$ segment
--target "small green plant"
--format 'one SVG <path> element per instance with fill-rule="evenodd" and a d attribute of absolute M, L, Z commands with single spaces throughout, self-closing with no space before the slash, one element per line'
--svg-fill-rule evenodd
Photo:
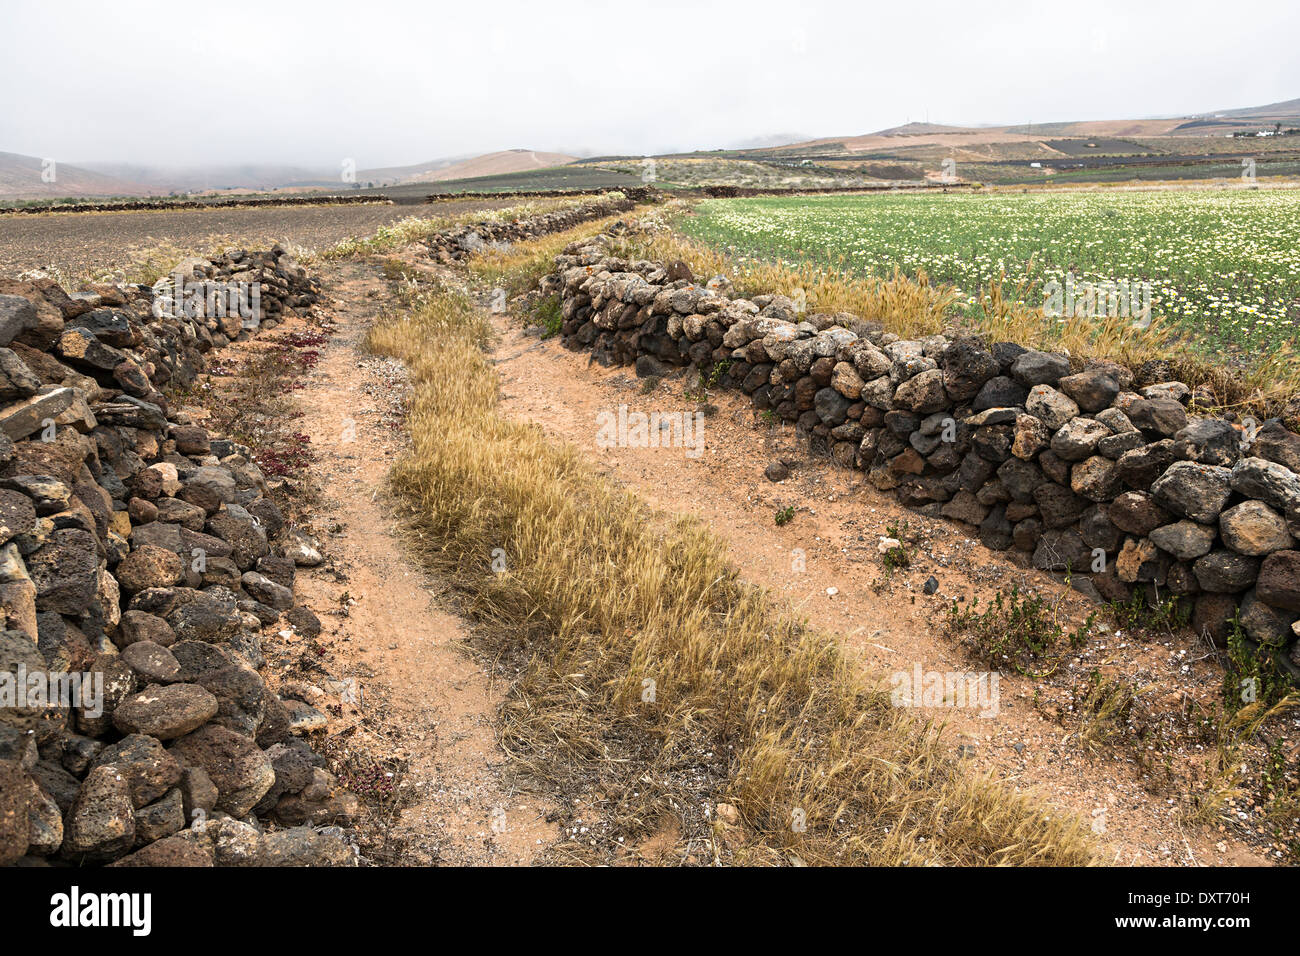
<path fill-rule="evenodd" d="M 720 379 L 733 366 L 730 360 L 714 362 L 707 374 L 703 369 L 699 370 L 697 382 L 695 386 L 686 390 L 684 396 L 699 403 L 707 402 L 709 390 L 715 387 Z"/>
<path fill-rule="evenodd" d="M 1144 588 L 1137 588 L 1129 602 L 1112 602 L 1109 607 L 1117 627 L 1144 632 L 1171 632 L 1185 627 L 1190 619 L 1190 608 L 1186 602 L 1173 595 L 1161 600 L 1157 594 L 1149 599 Z"/>
<path fill-rule="evenodd" d="M 887 536 L 896 540 L 900 543 L 891 547 L 883 553 L 882 560 L 884 574 L 873 581 L 872 587 L 876 594 L 882 593 L 892 579 L 894 572 L 911 566 L 913 559 L 911 546 L 915 541 L 916 536 L 910 533 L 909 523 L 905 521 L 900 525 L 896 523 L 887 525 L 886 530 Z"/>
<path fill-rule="evenodd" d="M 793 506 L 787 506 L 776 510 L 774 519 L 777 526 L 783 526 L 789 523 L 793 518 L 795 513 Z"/>
<path fill-rule="evenodd" d="M 564 320 L 559 294 L 553 294 L 537 299 L 529 311 L 528 324 L 541 328 L 542 332 L 541 339 L 548 339 L 558 335 L 561 330 Z"/>
<path fill-rule="evenodd" d="M 774 426 L 779 420 L 776 413 L 773 409 L 769 408 L 763 410 L 759 416 L 764 423 L 770 426 Z"/>
<path fill-rule="evenodd" d="M 892 574 L 896 570 L 908 568 L 912 565 L 913 558 L 911 546 L 914 542 L 915 537 L 911 532 L 910 523 L 904 519 L 901 525 L 896 523 L 887 525 L 886 532 L 888 537 L 899 541 L 898 545 L 890 548 L 884 553 L 883 561 L 887 576 Z"/>
<path fill-rule="evenodd" d="M 999 590 L 984 610 L 978 610 L 979 599 L 975 597 L 965 609 L 955 602 L 949 607 L 948 624 L 951 631 L 962 634 L 978 656 L 995 666 L 1009 665 L 1030 677 L 1044 677 L 1052 673 L 1059 664 L 1058 645 L 1064 637 L 1072 647 L 1082 646 L 1095 624 L 1097 613 L 1090 614 L 1081 627 L 1068 633 L 1059 622 L 1056 608 L 1048 603 L 1040 593 L 1021 591 L 1017 584 L 1008 592 Z"/>
<path fill-rule="evenodd" d="M 912 563 L 911 552 L 902 544 L 890 548 L 883 554 L 883 563 L 887 573 L 891 575 L 894 571 L 910 567 Z"/>
<path fill-rule="evenodd" d="M 661 378 L 657 376 L 649 376 L 642 380 L 640 388 L 640 393 L 644 395 L 652 393 L 657 389 L 661 382 Z"/>
<path fill-rule="evenodd" d="M 1295 691 L 1294 686 L 1276 662 L 1274 649 L 1264 645 L 1255 645 L 1245 634 L 1241 627 L 1238 617 L 1235 613 L 1228 633 L 1223 689 L 1223 698 L 1229 714 L 1234 714 L 1251 704 L 1262 703 L 1264 709 L 1270 708 Z"/>
<path fill-rule="evenodd" d="M 382 272 L 386 279 L 397 281 L 413 279 L 417 274 L 412 267 L 396 258 L 387 258 L 382 265 Z"/>

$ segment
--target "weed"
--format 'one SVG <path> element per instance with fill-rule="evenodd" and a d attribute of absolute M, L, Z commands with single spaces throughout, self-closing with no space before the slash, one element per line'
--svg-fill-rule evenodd
<path fill-rule="evenodd" d="M 1246 707 L 1257 703 L 1266 708 L 1272 707 L 1294 692 L 1294 685 L 1276 662 L 1275 649 L 1262 645 L 1257 645 L 1247 637 L 1241 627 L 1238 616 L 1234 614 L 1227 640 L 1226 658 L 1223 683 L 1223 699 L 1229 713 L 1234 714 Z"/>
<path fill-rule="evenodd" d="M 542 339 L 549 339 L 559 334 L 564 321 L 561 309 L 561 302 L 559 294 L 552 294 L 537 299 L 529 310 L 528 324 L 542 328 Z"/>
<path fill-rule="evenodd" d="M 1153 599 L 1148 599 L 1145 588 L 1138 587 L 1128 602 L 1111 602 L 1109 609 L 1117 627 L 1129 631 L 1171 633 L 1187 626 L 1190 619 L 1191 610 L 1187 602 L 1173 595 L 1161 600 L 1156 594 Z"/>
<path fill-rule="evenodd" d="M 1096 613 L 1090 614 L 1081 627 L 1068 633 L 1059 622 L 1056 608 L 1049 605 L 1042 595 L 1036 592 L 1021 592 L 1019 585 L 1014 585 L 1009 592 L 999 590 L 983 611 L 978 610 L 979 598 L 975 598 L 964 609 L 956 602 L 949 606 L 948 625 L 950 630 L 961 634 L 979 657 L 995 666 L 1008 665 L 1029 676 L 1042 677 L 1054 671 L 1059 664 L 1058 647 L 1064 637 L 1072 647 L 1082 646 L 1095 623 Z"/>

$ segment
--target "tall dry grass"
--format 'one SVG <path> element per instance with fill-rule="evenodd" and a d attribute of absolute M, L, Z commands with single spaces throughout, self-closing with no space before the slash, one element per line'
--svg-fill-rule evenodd
<path fill-rule="evenodd" d="M 429 563 L 460 587 L 472 615 L 484 623 L 481 650 L 516 674 L 503 709 L 503 744 L 517 770 L 571 794 L 599 795 L 601 832 L 626 838 L 625 848 L 665 828 L 677 835 L 679 854 L 703 862 L 909 865 L 1086 864 L 1093 856 L 1083 824 L 965 769 L 939 742 L 935 728 L 908 719 L 848 661 L 834 637 L 808 629 L 781 612 L 764 592 L 742 581 L 718 540 L 697 523 L 657 513 L 585 466 L 573 449 L 551 443 L 536 426 L 508 420 L 497 411 L 498 380 L 485 350 L 491 333 L 487 317 L 462 294 L 442 291 L 420 301 L 413 312 L 380 320 L 367 337 L 372 351 L 404 360 L 412 374 L 411 449 L 393 468 L 392 483 L 406 505 L 413 542 Z M 616 858 L 608 846 L 573 842 L 567 859 L 584 863 Z M 728 828 L 707 814 L 718 800 L 738 807 L 743 827 Z M 504 554 L 505 571 L 493 572 L 494 549 Z"/>
<path fill-rule="evenodd" d="M 535 287 L 542 277 L 554 271 L 556 256 L 560 255 L 565 247 L 576 240 L 601 233 L 621 219 L 632 217 L 645 207 L 637 207 L 627 212 L 580 224 L 569 229 L 513 244 L 507 249 L 487 249 L 470 259 L 467 264 L 470 273 L 489 285 L 502 288 L 512 297 Z"/>

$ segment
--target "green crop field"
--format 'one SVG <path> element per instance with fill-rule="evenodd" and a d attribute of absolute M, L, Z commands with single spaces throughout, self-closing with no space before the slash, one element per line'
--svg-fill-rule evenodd
<path fill-rule="evenodd" d="M 1029 306 L 1043 306 L 1042 283 L 1065 280 L 1071 272 L 1078 282 L 1150 282 L 1152 313 L 1176 322 L 1209 348 L 1225 345 L 1268 350 L 1291 341 L 1300 325 L 1300 190 L 1236 190 L 1102 191 L 1098 190 L 991 194 L 896 194 L 709 200 L 699 203 L 696 215 L 679 219 L 681 232 L 744 258 L 835 263 L 862 274 L 887 276 L 897 268 L 911 276 L 922 270 L 934 281 L 954 285 L 967 309 L 975 309 L 978 292 L 1005 271 L 1007 292 L 1027 276 L 1040 283 L 1025 300 Z"/>

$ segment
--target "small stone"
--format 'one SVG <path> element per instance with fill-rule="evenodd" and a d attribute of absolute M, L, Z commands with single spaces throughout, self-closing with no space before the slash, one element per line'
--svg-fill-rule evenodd
<path fill-rule="evenodd" d="M 1211 419 L 1196 419 L 1174 434 L 1174 453 L 1178 458 L 1212 465 L 1233 465 L 1241 456 L 1241 435 L 1229 422 Z"/>
<path fill-rule="evenodd" d="M 1075 401 L 1083 411 L 1096 412 L 1108 407 L 1119 393 L 1119 384 L 1112 373 L 1104 368 L 1092 368 L 1076 374 L 1062 377 L 1057 384 L 1058 389 Z"/>
<path fill-rule="evenodd" d="M 130 734 L 118 742 L 103 749 L 96 758 L 92 766 L 113 765 L 126 781 L 132 797 L 133 807 L 137 809 L 157 799 L 180 781 L 182 769 L 173 756 L 166 751 L 161 742 L 153 737 L 140 734 Z"/>
<path fill-rule="evenodd" d="M 1065 376 L 1069 374 L 1069 360 L 1063 356 L 1030 349 L 1018 356 L 1011 366 L 1011 375 L 1021 384 L 1031 387 L 1042 385 L 1054 386 Z"/>
<path fill-rule="evenodd" d="M 326 716 L 315 708 L 303 702 L 290 699 L 283 702 L 289 716 L 289 731 L 296 736 L 303 736 L 319 730 L 325 729 L 328 723 Z"/>
<path fill-rule="evenodd" d="M 275 775 L 271 762 L 264 752 L 249 738 L 216 724 L 209 724 L 173 742 L 172 751 L 187 764 L 203 768 L 216 786 L 219 794 L 216 808 L 236 817 L 243 817 L 258 803 L 274 783 Z"/>
<path fill-rule="evenodd" d="M 1256 584 L 1256 592 L 1259 598 L 1270 606 L 1300 613 L 1300 551 L 1283 550 L 1271 553 L 1263 561 Z"/>
<path fill-rule="evenodd" d="M 1200 524 L 1187 520 L 1176 522 L 1150 531 L 1150 540 L 1163 550 L 1182 561 L 1190 561 L 1209 553 L 1213 546 L 1216 535 L 1214 527 Z"/>
<path fill-rule="evenodd" d="M 1259 559 L 1220 549 L 1198 559 L 1193 566 L 1196 579 L 1204 591 L 1216 593 L 1236 593 L 1246 590 L 1255 581 L 1260 569 Z"/>
<path fill-rule="evenodd" d="M 319 543 L 314 539 L 298 531 L 291 531 L 288 535 L 288 539 L 283 548 L 283 554 L 294 562 L 297 567 L 314 567 L 320 565 L 323 561 Z"/>
<path fill-rule="evenodd" d="M 1149 493 L 1137 491 L 1121 493 L 1110 503 L 1108 515 L 1112 523 L 1121 530 L 1138 537 L 1144 537 L 1158 527 L 1170 521 L 1171 514 L 1154 500 Z"/>
<path fill-rule="evenodd" d="M 123 589 L 130 593 L 135 593 L 151 588 L 165 588 L 178 583 L 184 576 L 184 564 L 180 556 L 174 552 L 154 545 L 143 545 L 130 552 L 117 566 L 114 575 Z"/>
<path fill-rule="evenodd" d="M 1163 584 L 1168 566 L 1168 560 L 1150 539 L 1138 539 L 1128 538 L 1115 562 L 1115 568 L 1118 578 L 1125 583 L 1150 583 Z"/>
<path fill-rule="evenodd" d="M 1055 432 L 1079 415 L 1079 408 L 1074 401 L 1046 384 L 1040 384 L 1031 388 L 1025 403 L 1026 412 L 1042 421 L 1049 431 Z"/>
<path fill-rule="evenodd" d="M 789 468 L 784 462 L 778 461 L 770 462 L 763 473 L 768 481 L 777 482 L 784 480 L 789 476 Z"/>
<path fill-rule="evenodd" d="M 241 577 L 242 588 L 254 599 L 276 610 L 286 610 L 293 606 L 293 592 L 288 588 L 276 583 L 264 575 L 254 571 L 247 571 Z"/>
<path fill-rule="evenodd" d="M 1099 442 L 1111 434 L 1109 429 L 1100 422 L 1087 418 L 1076 418 L 1063 425 L 1053 436 L 1050 443 L 1051 450 L 1064 461 L 1080 461 L 1093 455 Z"/>
<path fill-rule="evenodd" d="M 180 666 L 173 654 L 165 647 L 146 640 L 133 642 L 122 649 L 121 658 L 148 683 L 165 683 L 175 679 L 179 673 Z"/>
<path fill-rule="evenodd" d="M 1171 465 L 1151 486 L 1152 495 L 1166 507 L 1194 521 L 1205 524 L 1216 523 L 1223 507 L 1231 495 L 1232 471 L 1226 468 L 1180 461 Z"/>

